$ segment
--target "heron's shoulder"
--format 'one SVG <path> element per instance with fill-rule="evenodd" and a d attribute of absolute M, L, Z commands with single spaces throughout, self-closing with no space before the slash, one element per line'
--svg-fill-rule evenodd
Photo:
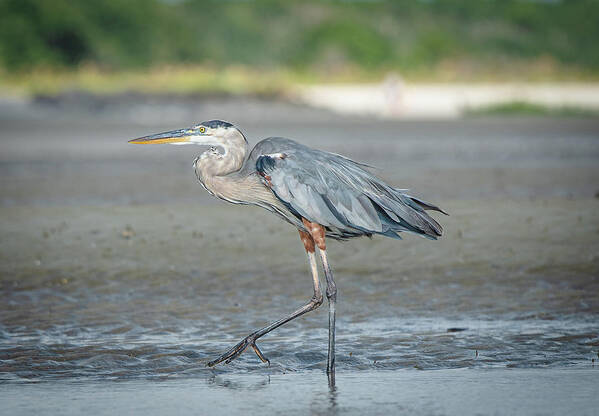
<path fill-rule="evenodd" d="M 251 153 L 257 156 L 287 151 L 308 150 L 313 150 L 308 147 L 294 140 L 282 137 L 270 137 L 265 139 L 264 139 L 257 143 Z"/>
<path fill-rule="evenodd" d="M 335 166 L 344 169 L 370 169 L 374 167 L 361 162 L 355 161 L 343 155 L 309 147 L 296 141 L 287 138 L 279 137 L 269 137 L 257 143 L 251 153 L 250 158 L 255 162 L 262 156 L 268 156 L 276 154 L 280 154 L 285 155 L 285 159 L 289 161 L 293 161 L 306 167 L 319 168 Z"/>
<path fill-rule="evenodd" d="M 293 140 L 281 137 L 269 137 L 258 142 L 251 151 L 248 160 L 248 165 L 252 165 L 255 166 L 259 159 L 275 154 L 295 155 L 300 154 L 305 155 L 313 151 L 313 150 L 302 144 Z"/>

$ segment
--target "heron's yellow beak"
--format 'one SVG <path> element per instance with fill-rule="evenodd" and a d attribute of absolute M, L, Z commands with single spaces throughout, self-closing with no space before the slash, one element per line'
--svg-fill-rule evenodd
<path fill-rule="evenodd" d="M 179 144 L 190 143 L 190 138 L 196 133 L 190 129 L 179 129 L 147 136 L 142 137 L 134 139 L 129 141 L 129 143 L 140 144 L 165 144 L 163 143 Z"/>

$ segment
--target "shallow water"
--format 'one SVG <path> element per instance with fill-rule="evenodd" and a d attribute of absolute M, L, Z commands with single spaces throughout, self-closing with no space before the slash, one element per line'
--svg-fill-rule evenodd
<path fill-rule="evenodd" d="M 254 330 L 302 305 L 312 294 L 306 259 L 295 231 L 261 209 L 226 205 L 207 196 L 196 182 L 190 166 L 197 149 L 169 147 L 130 148 L 123 141 L 147 132 L 139 127 L 90 119 L 55 122 L 38 117 L 27 123 L 17 117 L 0 123 L 0 216 L 0 399 L 7 414 L 91 410 L 95 413 L 229 413 L 236 411 L 279 413 L 387 412 L 394 410 L 425 414 L 590 414 L 597 404 L 599 328 L 599 199 L 594 197 L 599 173 L 599 124 L 592 120 L 478 120 L 449 122 L 371 123 L 328 116 L 309 123 L 281 123 L 271 132 L 255 120 L 247 120 L 249 138 L 280 133 L 381 166 L 381 175 L 400 187 L 414 187 L 416 194 L 443 206 L 452 216 L 438 216 L 446 235 L 436 243 L 407 235 L 403 242 L 380 238 L 330 244 L 329 255 L 338 286 L 337 388 L 329 391 L 324 370 L 326 358 L 326 306 L 280 328 L 258 342 L 271 364 L 265 367 L 250 351 L 229 365 L 208 369 L 204 364 Z M 151 131 L 176 127 L 155 125 Z"/>
<path fill-rule="evenodd" d="M 395 414 L 436 415 L 493 414 L 526 415 L 531 414 L 554 415 L 574 414 L 581 415 L 594 415 L 599 404 L 598 371 L 589 369 L 549 370 L 517 369 L 489 370 L 464 369 L 460 370 L 416 371 L 381 371 L 339 372 L 335 389 L 327 388 L 325 375 L 314 370 L 282 375 L 228 374 L 215 374 L 203 377 L 191 376 L 183 379 L 154 381 L 92 382 L 63 381 L 52 383 L 11 384 L 2 386 L 0 396 L 5 414 L 83 414 L 109 415 L 120 413 L 133 415 L 162 414 L 209 414 L 213 415 L 250 414 L 370 414 L 374 415 Z"/>
<path fill-rule="evenodd" d="M 271 360 L 271 366 L 264 365 L 250 352 L 232 363 L 211 369 L 204 366 L 207 361 L 216 357 L 233 339 L 230 334 L 215 332 L 209 325 L 199 326 L 181 322 L 178 326 L 145 328 L 128 325 L 105 325 L 94 328 L 73 326 L 54 326 L 42 331 L 18 330 L 2 333 L 0 377 L 6 382 L 34 382 L 64 379 L 77 380 L 115 380 L 181 378 L 219 374 L 234 374 L 245 373 L 271 375 L 323 369 L 326 358 L 326 333 L 324 329 L 286 328 L 261 342 L 262 350 Z M 339 324 L 337 367 L 339 373 L 412 368 L 426 370 L 465 368 L 474 369 L 503 368 L 588 368 L 592 366 L 593 352 L 599 343 L 596 321 L 572 318 L 556 321 L 522 320 L 518 321 L 452 321 L 440 319 L 375 319 L 375 323 L 348 324 L 347 315 Z"/>

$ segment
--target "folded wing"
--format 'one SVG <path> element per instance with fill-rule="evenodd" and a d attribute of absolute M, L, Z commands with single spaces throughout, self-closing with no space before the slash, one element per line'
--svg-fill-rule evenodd
<path fill-rule="evenodd" d="M 398 233 L 405 231 L 421 235 L 428 238 L 435 239 L 442 234 L 442 227 L 424 211 L 433 210 L 445 213 L 441 209 L 431 204 L 406 194 L 390 186 L 366 170 L 363 165 L 342 156 L 313 149 L 287 139 L 270 138 L 264 141 L 261 154 L 255 155 L 257 172 L 261 175 L 265 184 L 295 215 L 323 225 L 341 238 L 349 236 L 380 234 L 399 239 Z"/>

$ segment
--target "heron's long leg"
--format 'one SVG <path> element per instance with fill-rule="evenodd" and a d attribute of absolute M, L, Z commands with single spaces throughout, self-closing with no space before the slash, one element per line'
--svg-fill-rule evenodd
<path fill-rule="evenodd" d="M 328 350 L 327 373 L 334 374 L 335 368 L 335 330 L 336 308 L 337 289 L 333 277 L 333 275 L 327 260 L 326 249 L 320 251 L 320 253 L 327 284 L 326 294 L 329 305 L 329 337 Z"/>
<path fill-rule="evenodd" d="M 327 258 L 325 237 L 326 231 L 322 225 L 303 219 L 304 225 L 309 232 L 319 249 L 327 284 L 327 288 L 326 293 L 329 305 L 329 341 L 328 346 L 327 373 L 331 376 L 330 380 L 334 386 L 335 356 L 335 332 L 336 302 L 337 290 Z"/>
<path fill-rule="evenodd" d="M 323 303 L 323 298 L 320 286 L 315 255 L 315 246 L 314 241 L 310 235 L 304 231 L 300 231 L 300 237 L 305 246 L 312 273 L 314 294 L 310 302 L 295 311 L 289 315 L 271 324 L 252 333 L 238 343 L 229 350 L 216 359 L 206 364 L 211 367 L 222 362 L 228 363 L 238 357 L 250 345 L 262 362 L 269 362 L 269 360 L 264 356 L 256 345 L 256 340 L 282 325 L 298 317 L 319 307 Z"/>

